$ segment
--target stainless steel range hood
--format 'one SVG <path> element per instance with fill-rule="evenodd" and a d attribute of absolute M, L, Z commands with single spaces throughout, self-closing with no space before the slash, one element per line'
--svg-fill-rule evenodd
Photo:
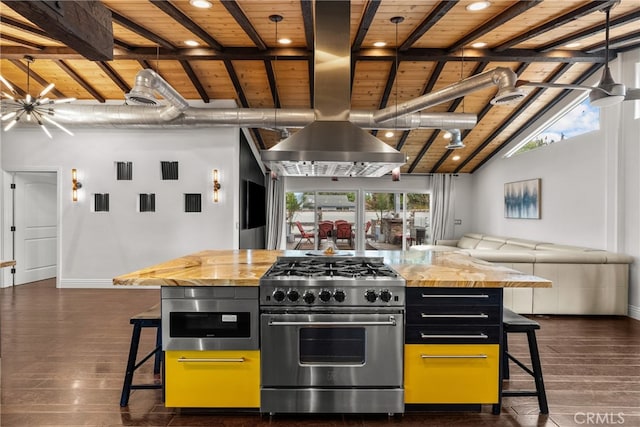
<path fill-rule="evenodd" d="M 262 161 L 272 170 L 283 176 L 381 176 L 406 163 L 404 155 L 349 121 L 350 107 L 350 69 L 351 65 L 350 48 L 350 1 L 315 1 L 314 98 L 315 121 L 270 149 L 261 151 Z"/>

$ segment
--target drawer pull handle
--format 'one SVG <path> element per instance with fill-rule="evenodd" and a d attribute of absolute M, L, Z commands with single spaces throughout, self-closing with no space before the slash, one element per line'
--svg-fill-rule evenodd
<path fill-rule="evenodd" d="M 421 354 L 421 358 L 424 359 L 486 359 L 488 356 L 485 354 L 469 355 L 433 355 Z"/>
<path fill-rule="evenodd" d="M 192 362 L 196 363 L 209 362 L 230 362 L 241 363 L 245 362 L 245 357 L 235 358 L 186 358 L 182 357 L 177 360 L 179 362 L 187 362 L 191 363 Z"/>
<path fill-rule="evenodd" d="M 458 338 L 469 339 L 487 339 L 488 337 L 487 335 L 482 333 L 475 335 L 467 335 L 459 334 L 461 335 L 453 334 L 427 334 L 421 333 L 421 338 L 424 339 L 437 338 L 454 339 Z"/>
<path fill-rule="evenodd" d="M 459 295 L 447 294 L 436 294 L 430 295 L 426 294 L 422 294 L 423 299 L 424 298 L 489 298 L 489 295 L 485 294 L 463 294 Z"/>
<path fill-rule="evenodd" d="M 488 315 L 484 313 L 476 314 L 429 314 L 421 313 L 421 317 L 424 318 L 476 318 L 487 319 Z"/>

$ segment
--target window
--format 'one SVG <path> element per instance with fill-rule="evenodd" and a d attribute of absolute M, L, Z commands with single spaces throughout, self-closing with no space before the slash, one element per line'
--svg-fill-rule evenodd
<path fill-rule="evenodd" d="M 600 129 L 600 118 L 599 109 L 590 105 L 587 95 L 585 94 L 560 112 L 550 120 L 542 126 L 542 130 L 537 130 L 533 137 L 525 140 L 508 152 L 504 157 L 510 157 L 513 155 L 533 150 L 586 133 Z"/>

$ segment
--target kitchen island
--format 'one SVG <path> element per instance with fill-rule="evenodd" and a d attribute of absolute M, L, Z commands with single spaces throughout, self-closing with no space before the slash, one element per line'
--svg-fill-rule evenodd
<path fill-rule="evenodd" d="M 341 252 L 332 256 L 301 251 L 240 250 L 214 250 L 195 253 L 114 278 L 114 285 L 162 286 L 162 340 L 165 353 L 165 404 L 170 407 L 259 408 L 261 412 L 353 412 L 398 413 L 422 405 L 492 405 L 499 412 L 502 327 L 502 287 L 549 287 L 550 281 L 452 252 L 394 251 Z"/>
<path fill-rule="evenodd" d="M 279 256 L 304 256 L 309 251 L 247 250 L 206 250 L 171 260 L 130 273 L 113 278 L 113 285 L 152 286 L 258 286 L 259 280 Z M 392 266 L 406 281 L 406 287 L 469 287 L 492 288 L 519 287 L 552 287 L 551 281 L 503 267 L 465 255 L 448 252 L 414 251 L 365 251 L 359 252 L 347 251 L 348 255 L 383 257 L 385 262 Z M 344 252 L 334 256 L 342 257 Z"/>

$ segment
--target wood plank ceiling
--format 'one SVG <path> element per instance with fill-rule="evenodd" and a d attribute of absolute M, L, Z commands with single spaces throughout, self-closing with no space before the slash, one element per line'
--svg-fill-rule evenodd
<path fill-rule="evenodd" d="M 56 82 L 56 91 L 51 97 L 75 97 L 81 100 L 124 100 L 124 93 L 130 90 L 138 70 L 152 67 L 185 98 L 209 102 L 213 99 L 233 99 L 244 108 L 309 108 L 313 107 L 313 3 L 308 0 L 211 0 L 212 7 L 205 9 L 194 8 L 188 0 L 101 0 L 112 15 L 113 59 L 92 61 L 64 43 L 46 23 L 38 25 L 16 6 L 17 1 L 0 2 L 0 74 L 22 92 L 26 92 L 26 54 L 37 59 L 31 66 L 31 91 L 37 94 L 46 82 Z M 497 67 L 509 67 L 525 80 L 578 84 L 599 71 L 604 61 L 604 7 L 616 2 L 575 0 L 545 1 L 491 0 L 489 8 L 474 13 L 466 9 L 472 1 L 403 0 L 351 0 L 352 89 L 351 102 L 352 109 L 372 110 L 394 105 L 454 83 L 463 78 Z M 462 133 L 465 149 L 447 151 L 442 129 L 424 129 L 396 132 L 392 138 L 374 130 L 374 134 L 409 157 L 402 173 L 472 173 L 521 133 L 521 129 L 570 92 L 557 89 L 527 89 L 529 95 L 517 105 L 492 106 L 489 102 L 496 88 L 489 88 L 431 108 L 425 112 L 461 112 L 478 114 L 478 125 Z M 620 53 L 640 47 L 640 0 L 623 0 L 611 10 L 611 59 Z M 270 148 L 280 137 L 271 129 L 252 129 L 258 148 Z M 268 17 L 273 14 L 283 15 L 277 36 L 291 39 L 287 47 L 276 42 L 276 25 Z M 396 26 L 389 19 L 401 15 L 405 20 Z M 186 39 L 199 42 L 198 48 L 185 45 Z M 384 48 L 373 47 L 377 41 L 387 42 Z M 487 47 L 475 48 L 470 45 L 482 41 Z M 568 48 L 567 44 L 579 41 L 579 46 Z"/>

